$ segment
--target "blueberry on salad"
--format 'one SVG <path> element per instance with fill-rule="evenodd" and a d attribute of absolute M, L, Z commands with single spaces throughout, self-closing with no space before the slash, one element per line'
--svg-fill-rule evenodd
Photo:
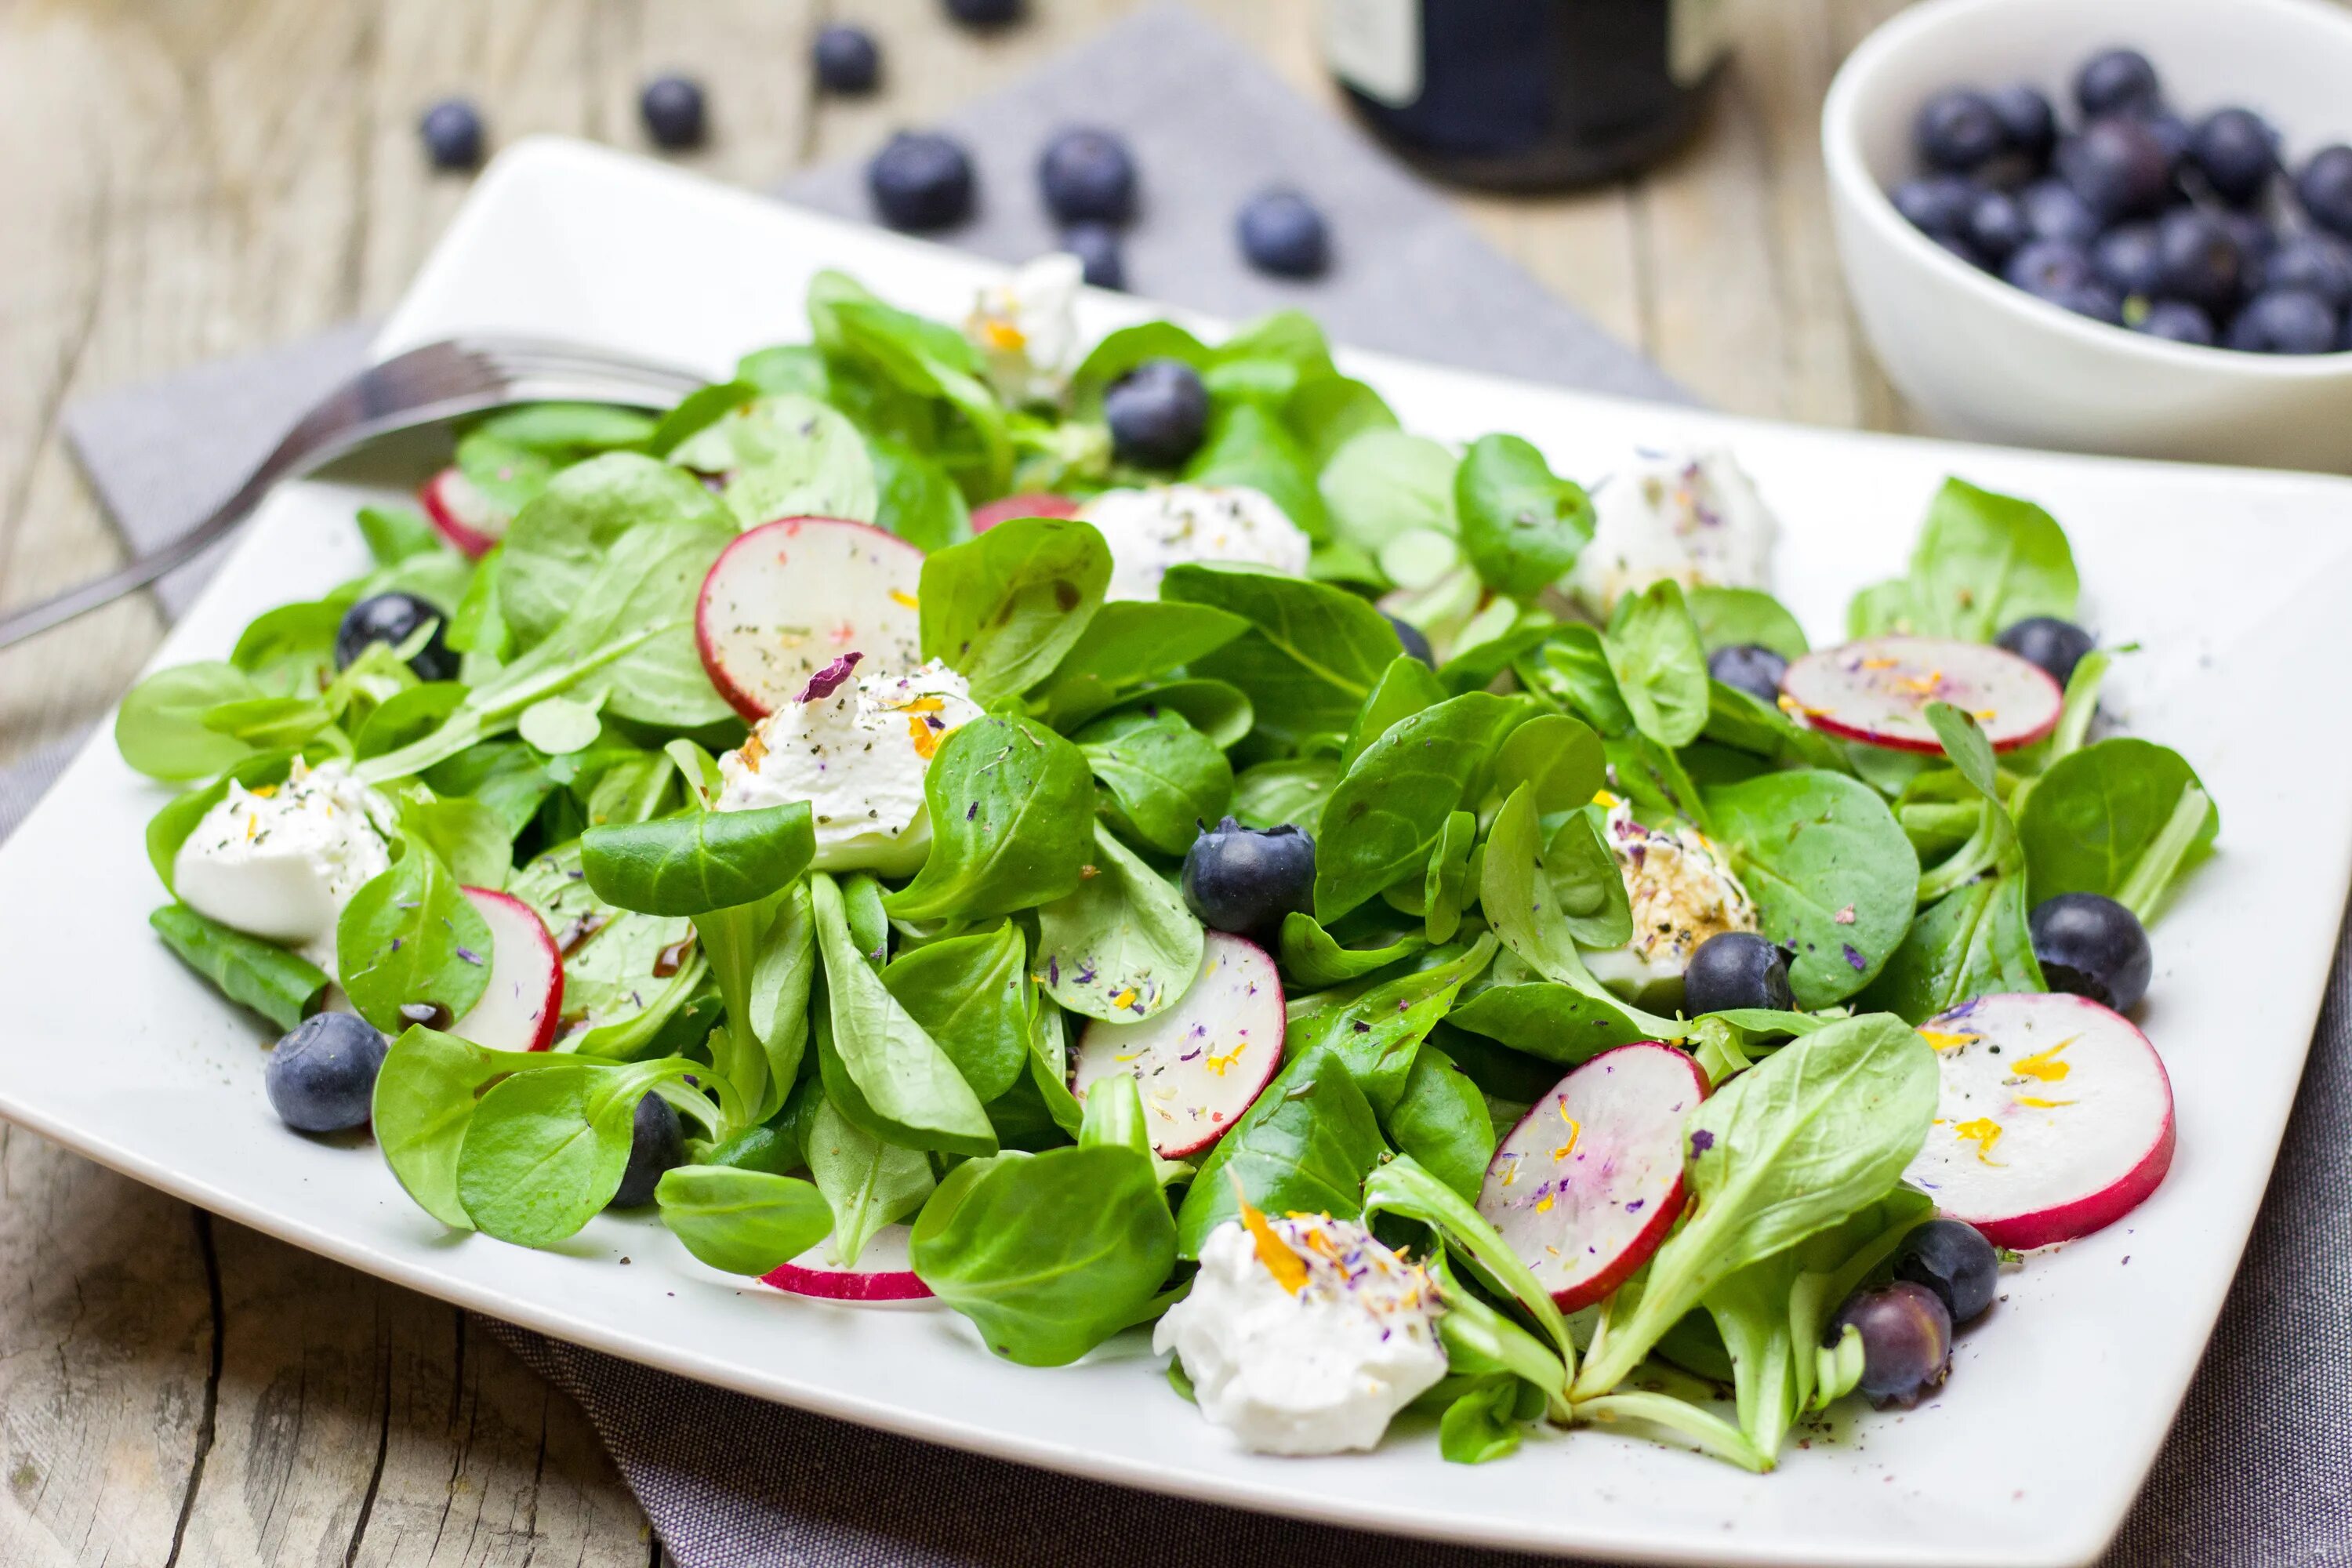
<path fill-rule="evenodd" d="M 960 142 L 937 132 L 902 132 L 893 136 L 867 164 L 867 188 L 884 222 L 894 228 L 919 232 L 941 229 L 962 222 L 970 215 L 974 196 L 975 179 L 970 158 Z"/>
<path fill-rule="evenodd" d="M 879 80 L 881 59 L 878 46 L 867 29 L 849 24 L 831 24 L 820 30 L 811 47 L 818 84 L 825 91 L 841 95 L 860 95 L 872 91 Z"/>
<path fill-rule="evenodd" d="M 2051 990 L 2088 997 L 2119 1013 L 2131 1011 L 2144 997 L 2153 974 L 2153 951 L 2141 921 L 2127 906 L 2098 893 L 2067 892 L 2044 900 L 2030 911 L 2029 929 L 2033 952 Z"/>
<path fill-rule="evenodd" d="M 1329 266 L 1330 244 L 1328 223 L 1320 211 L 1303 195 L 1294 190 L 1276 189 L 1260 194 L 1244 204 L 1236 218 L 1236 232 L 1244 258 L 1258 270 L 1281 277 L 1303 279 L 1320 276 Z"/>
<path fill-rule="evenodd" d="M 1717 648 L 1707 656 L 1707 670 L 1711 679 L 1746 693 L 1769 705 L 1777 704 L 1780 692 L 1780 682 L 1789 662 L 1786 658 L 1770 648 L 1756 644 L 1738 644 Z"/>
<path fill-rule="evenodd" d="M 1733 931 L 1714 934 L 1697 946 L 1684 976 L 1684 1012 L 1693 1016 L 1748 1007 L 1786 1012 L 1796 1005 L 1789 979 L 1786 952 L 1769 939 L 1753 932 Z"/>
<path fill-rule="evenodd" d="M 702 144 L 707 133 L 707 109 L 704 89 L 692 79 L 675 73 L 659 76 L 646 84 L 639 97 L 640 116 L 651 139 L 659 146 L 670 150 L 687 150 Z"/>
<path fill-rule="evenodd" d="M 1092 127 L 1072 127 L 1059 132 L 1048 142 L 1039 158 L 1038 177 L 1047 210 L 1060 222 L 1124 223 L 1133 216 L 1136 202 L 1137 174 L 1134 160 L 1124 140 L 1109 131 Z"/>
<path fill-rule="evenodd" d="M 342 616 L 333 643 L 336 668 L 346 668 L 371 646 L 380 643 L 398 650 L 429 626 L 430 633 L 406 661 L 420 679 L 431 681 L 455 679 L 460 667 L 457 655 L 448 647 L 445 635 L 446 615 L 437 606 L 411 593 L 395 590 L 371 596 L 353 605 Z"/>
<path fill-rule="evenodd" d="M 1927 1288 L 1942 1301 L 1954 1328 L 1966 1327 L 1991 1307 L 1998 1289 L 1999 1253 L 1982 1233 L 1964 1221 L 1940 1217 L 1924 1222 L 1908 1232 L 1898 1248 L 1894 1266 L 1895 1278 Z"/>
<path fill-rule="evenodd" d="M 1396 635 L 1405 655 L 1433 668 L 1436 668 L 1438 661 L 1427 635 L 1419 627 L 1395 616 L 1383 614 Z"/>
<path fill-rule="evenodd" d="M 305 1132 L 330 1132 L 359 1127 L 369 1121 L 374 1084 L 388 1050 L 384 1036 L 355 1014 L 327 1010 L 310 1016 L 280 1039 L 270 1054 L 264 1074 L 266 1090 L 273 1109 L 289 1127 Z"/>
<path fill-rule="evenodd" d="M 1083 280 L 1091 287 L 1121 290 L 1126 288 L 1123 252 L 1118 229 L 1108 224 L 1093 222 L 1082 222 L 1067 225 L 1061 232 L 1058 247 L 1080 258 Z"/>
<path fill-rule="evenodd" d="M 638 1101 L 632 1117 L 629 1153 L 620 1183 L 606 1207 L 623 1209 L 640 1207 L 654 1201 L 656 1187 L 664 1174 L 686 1163 L 684 1130 L 677 1110 L 659 1095 L 648 1092 Z"/>
<path fill-rule="evenodd" d="M 1228 816 L 1213 827 L 1203 829 L 1185 855 L 1181 875 L 1181 891 L 1186 904 L 1209 929 L 1263 938 L 1278 932 L 1286 913 L 1312 911 L 1315 882 L 1315 841 L 1309 834 L 1290 824 L 1265 830 L 1245 827 Z"/>
<path fill-rule="evenodd" d="M 1996 639 L 1997 646 L 2037 666 L 2063 689 L 2070 681 L 2078 664 L 2095 646 L 2095 638 L 2084 628 L 2054 616 L 2039 616 L 2023 618 L 2002 629 Z"/>
<path fill-rule="evenodd" d="M 1204 438 L 1209 411 L 1209 395 L 1198 372 L 1182 361 L 1155 358 L 1143 363 L 1111 384 L 1105 393 L 1103 407 L 1117 458 L 1145 468 L 1174 468 L 1190 458 Z"/>
<path fill-rule="evenodd" d="M 449 171 L 471 170 L 482 162 L 486 135 L 481 115 L 469 100 L 452 97 L 436 103 L 426 110 L 419 121 L 419 133 L 430 161 L 436 168 Z"/>
<path fill-rule="evenodd" d="M 1831 1324 L 1829 1343 L 1833 1346 L 1848 1327 L 1858 1332 L 1864 1366 L 1856 1387 L 1879 1406 L 1910 1406 L 1943 1383 L 1950 1369 L 1953 1321 L 1940 1296 L 1926 1286 L 1903 1279 L 1881 1289 L 1860 1291 L 1842 1306 Z"/>

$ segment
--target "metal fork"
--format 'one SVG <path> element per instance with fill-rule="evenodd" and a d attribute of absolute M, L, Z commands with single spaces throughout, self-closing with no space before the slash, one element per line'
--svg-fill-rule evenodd
<path fill-rule="evenodd" d="M 557 342 L 476 334 L 429 343 L 375 364 L 336 389 L 302 416 L 233 495 L 187 533 L 105 575 L 0 616 L 0 648 L 5 648 L 145 586 L 227 533 L 280 481 L 304 474 L 382 436 L 511 404 L 562 400 L 666 407 L 709 379 L 691 370 Z"/>

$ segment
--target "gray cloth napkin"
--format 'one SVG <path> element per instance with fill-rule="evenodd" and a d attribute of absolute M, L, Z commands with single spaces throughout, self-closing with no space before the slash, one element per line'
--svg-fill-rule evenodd
<path fill-rule="evenodd" d="M 1044 133 L 1076 119 L 1118 126 L 1135 141 L 1147 181 L 1146 210 L 1129 247 L 1137 290 L 1230 317 L 1294 301 L 1316 311 L 1339 340 L 1502 373 L 1638 395 L 1680 398 L 1680 389 L 1489 250 L 1429 191 L 1337 121 L 1298 100 L 1246 53 L 1185 14 L 1169 9 L 1116 27 L 1026 83 L 947 122 L 971 145 L 984 186 L 982 215 L 952 239 L 1006 260 L 1035 255 L 1051 242 L 1030 169 Z M 1372 1536 L 1151 1496 L 938 1447 L 705 1386 L 504 1324 L 492 1325 L 528 1362 L 581 1402 L 673 1557 L 687 1568 L 963 1568 L 1118 1561 L 1140 1568 L 1343 1562 L 1401 1552 Z M 2110 1560 L 2115 1564 L 2352 1563 L 2352 967 L 2340 957 L 2285 1146 L 2247 1258 L 2181 1419 Z M 187 527 L 327 384 L 356 365 L 366 331 L 357 327 L 84 402 L 67 412 L 68 437 L 128 539 L 143 549 Z M 1234 258 L 1228 224 L 1239 198 L 1279 177 L 1311 190 L 1334 218 L 1339 260 L 1331 278 L 1309 288 L 1251 275 Z M 0 772 L 0 835 L 18 821 L 71 752 L 62 745 Z M 867 216 L 860 170 L 820 169 L 785 187 L 796 201 L 854 216 Z M 1536 1560 L 1429 1544 L 1404 1550 L 1407 1562 L 1485 1568 Z M 210 563 L 200 560 L 166 583 L 166 612 L 180 609 Z"/>

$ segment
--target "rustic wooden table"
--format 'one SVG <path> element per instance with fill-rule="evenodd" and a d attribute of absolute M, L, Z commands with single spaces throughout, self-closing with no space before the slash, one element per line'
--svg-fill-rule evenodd
<path fill-rule="evenodd" d="M 982 37 L 947 26 L 938 0 L 0 0 L 0 159 L 9 218 L 0 225 L 0 605 L 25 601 L 116 563 L 121 549 L 58 439 L 58 413 L 71 398 L 389 308 L 465 192 L 465 182 L 426 170 L 413 129 L 422 106 L 451 90 L 474 94 L 499 140 L 550 130 L 641 147 L 635 89 L 649 70 L 684 68 L 709 84 L 716 133 L 690 165 L 748 184 L 873 146 L 888 130 L 998 85 L 1127 8 L 1131 0 L 1032 0 L 1026 24 Z M 454 1310 L 211 1217 L 0 1124 L 0 1563 L 647 1563 L 660 1550 L 581 1414 Z M 1899 0 L 1740 0 L 1737 62 L 1700 142 L 1646 180 L 1570 199 L 1462 198 L 1463 211 L 1504 250 L 1718 407 L 1822 424 L 1900 429 L 1906 417 L 1859 342 L 1836 271 L 1815 144 L 1818 105 L 1838 59 Z M 69 732 L 101 713 L 148 656 L 163 629 L 153 605 L 137 597 L 0 658 L 0 762 Z M 1322 99 L 1307 0 L 1202 0 L 1202 8 Z M 866 101 L 816 100 L 804 64 L 814 27 L 837 16 L 869 24 L 887 51 L 885 91 Z"/>

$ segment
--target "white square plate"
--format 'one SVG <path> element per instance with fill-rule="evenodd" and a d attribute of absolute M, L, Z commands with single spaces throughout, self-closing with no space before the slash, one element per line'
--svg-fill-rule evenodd
<path fill-rule="evenodd" d="M 1817 637 L 1835 637 L 1852 589 L 1900 570 L 1933 490 L 1948 472 L 2044 502 L 2070 530 L 2104 641 L 2143 646 L 2122 662 L 2109 709 L 2193 760 L 2224 811 L 2224 852 L 2198 873 L 2158 933 L 2159 970 L 2144 1023 L 2170 1068 L 2180 1112 L 2179 1153 L 2166 1185 L 2124 1225 L 2028 1264 L 1990 1319 L 1964 1339 L 1947 1390 L 1921 1412 L 1848 1419 L 1763 1477 L 1612 1433 L 1542 1434 L 1506 1463 L 1446 1466 L 1427 1429 L 1401 1429 L 1374 1455 L 1285 1461 L 1240 1455 L 1168 1390 L 1139 1334 L 1059 1372 L 995 1361 L 952 1314 L 864 1311 L 790 1299 L 700 1268 L 652 1219 L 601 1217 L 567 1247 L 537 1252 L 447 1233 L 412 1205 L 373 1154 L 288 1133 L 263 1098 L 261 1030 L 219 1001 L 151 937 L 143 917 L 163 897 L 142 854 L 142 826 L 165 796 L 98 740 L 0 854 L 0 988 L 11 1013 L 0 1047 L 0 1112 L 113 1167 L 275 1236 L 451 1301 L 679 1373 L 940 1442 L 1208 1500 L 1463 1542 L 1652 1560 L 1753 1563 L 2068 1564 L 2095 1557 L 2129 1507 L 2197 1364 L 2261 1198 L 2313 1029 L 2352 866 L 2352 731 L 2326 692 L 2352 648 L 2352 481 L 2105 461 L 1764 425 L 1349 354 L 1412 428 L 1448 438 L 1510 429 L 1538 441 L 1563 472 L 1595 480 L 1640 442 L 1731 445 L 1784 522 L 1779 587 Z M 722 372 L 742 350 L 804 336 L 803 288 L 820 267 L 846 268 L 895 302 L 956 318 L 993 268 L 967 257 L 793 210 L 585 145 L 538 141 L 509 151 L 483 181 L 379 341 L 386 353 L 464 329 L 502 329 L 596 342 Z M 363 567 L 351 488 L 305 483 L 278 491 L 157 662 L 222 657 L 259 609 L 316 594 Z M 1150 313 L 1140 302 L 1105 294 L 1083 304 L 1090 335 Z"/>

